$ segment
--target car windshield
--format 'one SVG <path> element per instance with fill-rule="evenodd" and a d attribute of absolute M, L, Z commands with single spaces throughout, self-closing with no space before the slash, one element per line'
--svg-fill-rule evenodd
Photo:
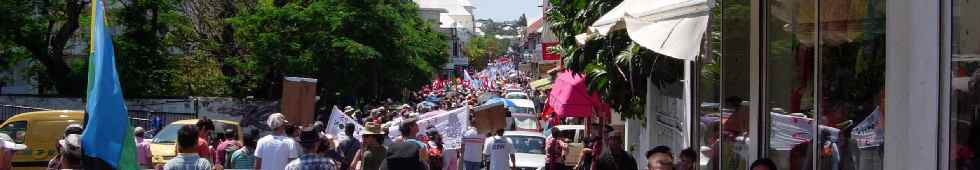
<path fill-rule="evenodd" d="M 153 143 L 176 143 L 177 137 L 177 133 L 179 130 L 184 124 L 171 124 L 166 126 L 156 134 L 153 140 Z"/>
<path fill-rule="evenodd" d="M 508 110 L 512 113 L 532 113 L 533 109 L 534 108 L 517 107 L 509 107 Z"/>
<path fill-rule="evenodd" d="M 153 139 L 153 143 L 176 143 L 177 139 L 177 134 L 180 128 L 185 125 L 194 125 L 192 124 L 170 124 L 166 126 L 155 135 Z M 219 132 L 225 132 L 225 129 L 230 128 L 236 128 L 234 130 L 238 131 L 238 129 L 234 125 L 221 123 L 222 122 L 214 122 L 215 128 L 209 135 L 211 139 L 215 139 Z M 238 136 L 235 137 L 238 138 Z"/>
<path fill-rule="evenodd" d="M 544 154 L 544 143 L 545 139 L 543 137 L 527 136 L 505 136 L 513 142 L 515 148 L 517 153 L 536 154 Z"/>
<path fill-rule="evenodd" d="M 535 130 L 539 128 L 537 118 L 533 117 L 515 117 L 514 120 L 515 125 L 517 129 L 528 130 Z"/>
<path fill-rule="evenodd" d="M 527 99 L 527 96 L 525 94 L 515 93 L 510 93 L 512 94 L 507 94 L 505 98 L 508 99 Z"/>

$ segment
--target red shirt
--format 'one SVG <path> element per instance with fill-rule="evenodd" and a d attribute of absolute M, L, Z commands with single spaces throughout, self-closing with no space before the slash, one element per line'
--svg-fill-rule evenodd
<path fill-rule="evenodd" d="M 210 160 L 213 160 L 211 156 L 212 154 L 212 150 L 211 152 L 210 146 L 206 138 L 200 138 L 199 136 L 197 144 L 197 150 L 200 157 L 203 158 Z"/>

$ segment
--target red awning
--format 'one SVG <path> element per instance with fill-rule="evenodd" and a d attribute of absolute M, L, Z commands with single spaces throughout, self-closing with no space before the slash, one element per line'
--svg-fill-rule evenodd
<path fill-rule="evenodd" d="M 555 80 L 550 94 L 548 99 L 548 103 L 554 111 L 556 118 L 569 117 L 589 117 L 598 112 L 603 117 L 608 117 L 611 108 L 601 100 L 598 94 L 588 92 L 585 79 L 582 75 L 573 73 L 570 71 L 565 71 L 560 73 Z"/>

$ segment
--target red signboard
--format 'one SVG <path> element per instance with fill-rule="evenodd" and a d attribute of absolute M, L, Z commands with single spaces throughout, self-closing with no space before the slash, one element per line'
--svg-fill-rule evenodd
<path fill-rule="evenodd" d="M 549 61 L 550 61 L 560 60 L 561 56 L 557 53 L 552 53 L 549 49 L 549 48 L 558 44 L 558 42 L 542 42 L 542 60 Z"/>

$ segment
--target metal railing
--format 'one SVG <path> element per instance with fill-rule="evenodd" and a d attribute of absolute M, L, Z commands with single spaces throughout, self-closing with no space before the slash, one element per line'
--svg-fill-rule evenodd
<path fill-rule="evenodd" d="M 181 113 L 163 112 L 159 112 L 140 110 L 129 110 L 130 123 L 134 127 L 143 127 L 148 129 L 153 128 L 152 120 L 156 117 L 160 117 L 160 126 L 164 126 L 175 121 L 189 119 L 194 119 L 198 118 L 198 115 L 194 113 Z M 15 115 L 23 113 L 31 112 L 52 110 L 52 109 L 28 107 L 24 106 L 6 105 L 0 105 L 0 123 Z"/>

